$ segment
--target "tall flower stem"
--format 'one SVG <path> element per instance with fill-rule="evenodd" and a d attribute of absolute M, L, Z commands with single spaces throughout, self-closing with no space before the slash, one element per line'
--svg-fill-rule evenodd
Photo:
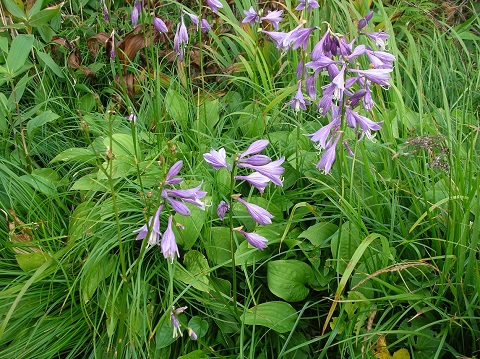
<path fill-rule="evenodd" d="M 232 263 L 232 285 L 234 308 L 234 312 L 238 318 L 237 299 L 237 275 L 236 271 L 235 250 L 235 245 L 236 243 L 234 234 L 233 215 L 233 206 L 234 204 L 232 195 L 235 185 L 236 162 L 235 160 L 231 171 L 230 188 L 229 209 L 228 213 L 230 229 L 230 244 Z"/>

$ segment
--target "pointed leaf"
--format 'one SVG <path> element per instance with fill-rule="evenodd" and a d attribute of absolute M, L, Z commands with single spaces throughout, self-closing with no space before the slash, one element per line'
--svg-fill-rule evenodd
<path fill-rule="evenodd" d="M 33 35 L 28 35 L 22 34 L 16 36 L 13 40 L 7 57 L 6 64 L 9 71 L 12 76 L 25 65 L 26 61 L 31 50 L 33 46 L 34 39 Z"/>
<path fill-rule="evenodd" d="M 314 275 L 313 271 L 309 265 L 299 260 L 279 260 L 268 262 L 267 269 L 267 282 L 270 291 L 277 296 L 289 302 L 295 302 L 303 300 L 309 295 L 309 289 L 306 285 L 310 284 L 314 280 Z"/>

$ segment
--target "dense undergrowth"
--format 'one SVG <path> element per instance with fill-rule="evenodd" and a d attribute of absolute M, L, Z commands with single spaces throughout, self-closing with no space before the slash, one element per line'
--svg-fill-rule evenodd
<path fill-rule="evenodd" d="M 480 74 L 480 24 L 476 2 L 320 1 L 318 8 L 296 10 L 298 1 L 226 1 L 184 2 L 68 2 L 2 0 L 2 29 L 0 33 L 0 358 L 474 358 L 480 353 L 480 271 L 478 259 L 480 235 L 479 158 Z M 354 41 L 382 54 L 382 76 L 392 76 L 382 87 L 355 70 L 372 68 L 372 58 L 349 54 L 328 51 L 334 67 L 348 78 L 359 75 L 343 99 L 333 89 L 333 110 L 316 109 L 338 72 L 321 71 L 315 79 L 316 92 L 305 86 L 314 68 L 297 65 L 311 62 L 312 51 L 330 28 L 329 42 Z M 275 43 L 276 18 L 258 19 L 283 9 L 278 31 L 290 32 L 300 24 L 312 29 L 304 45 Z M 310 136 L 338 116 L 340 123 L 323 143 Z M 358 94 L 364 108 L 356 110 L 372 122 L 348 116 Z M 381 32 L 390 35 L 385 49 L 365 34 Z M 188 44 L 175 36 L 183 15 L 189 37 Z M 251 6 L 262 15 L 241 23 Z M 368 82 L 375 106 L 369 108 L 364 89 Z M 263 176 L 245 178 L 254 170 Z"/>

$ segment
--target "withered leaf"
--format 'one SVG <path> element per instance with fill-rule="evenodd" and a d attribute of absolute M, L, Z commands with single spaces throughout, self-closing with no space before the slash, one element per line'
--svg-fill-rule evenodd
<path fill-rule="evenodd" d="M 95 76 L 94 71 L 89 68 L 85 67 L 81 65 L 81 57 L 80 52 L 78 48 L 77 48 L 73 51 L 72 51 L 68 57 L 67 62 L 68 64 L 71 68 L 80 70 L 85 76 L 90 77 Z"/>
<path fill-rule="evenodd" d="M 100 48 L 100 45 L 105 46 L 106 43 L 110 37 L 111 36 L 107 33 L 105 32 L 101 32 L 87 39 L 87 46 L 91 54 L 95 57 L 97 56 Z"/>

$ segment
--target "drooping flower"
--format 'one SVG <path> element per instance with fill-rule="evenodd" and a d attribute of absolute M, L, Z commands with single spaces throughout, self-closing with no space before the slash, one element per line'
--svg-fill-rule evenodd
<path fill-rule="evenodd" d="M 269 156 L 257 154 L 244 158 L 239 158 L 238 163 L 247 164 L 249 164 L 255 166 L 263 165 L 267 164 L 272 161 L 271 160 Z"/>
<path fill-rule="evenodd" d="M 217 0 L 206 0 L 207 4 L 207 5 L 214 13 L 218 13 L 218 8 L 223 8 L 223 4 Z"/>
<path fill-rule="evenodd" d="M 188 308 L 189 307 L 185 306 L 177 309 L 174 308 L 176 307 L 172 307 L 171 312 L 171 321 L 173 328 L 173 338 L 177 338 L 179 336 L 177 335 L 183 336 L 182 330 L 180 328 L 181 326 L 177 317 L 180 314 Z"/>
<path fill-rule="evenodd" d="M 306 110 L 306 105 L 310 104 L 310 102 L 304 98 L 302 90 L 302 86 L 301 81 L 299 81 L 297 91 L 294 97 L 288 102 L 286 104 L 291 106 L 295 111 L 299 111 L 300 109 L 305 110 Z"/>
<path fill-rule="evenodd" d="M 138 234 L 136 238 L 138 240 L 144 239 L 148 234 L 148 241 L 147 245 L 152 246 L 156 244 L 159 244 L 159 240 L 162 235 L 160 231 L 160 214 L 164 207 L 162 203 L 158 208 L 154 216 L 150 217 L 148 223 L 143 226 L 139 229 L 133 232 Z M 150 234 L 149 231 L 149 226 L 150 228 Z"/>
<path fill-rule="evenodd" d="M 238 232 L 245 236 L 245 237 L 249 244 L 255 247 L 260 250 L 266 249 L 268 240 L 264 237 L 258 234 L 253 232 L 249 233 L 244 231 L 240 229 L 237 229 Z"/>
<path fill-rule="evenodd" d="M 322 170 L 323 170 L 326 175 L 330 172 L 332 166 L 335 161 L 336 155 L 336 148 L 340 135 L 337 135 L 335 139 L 330 143 L 328 148 L 326 149 L 317 165 L 316 164 L 317 169 Z"/>
<path fill-rule="evenodd" d="M 281 158 L 264 165 L 259 166 L 255 166 L 248 164 L 239 163 L 238 166 L 241 167 L 253 169 L 253 170 L 258 172 L 271 180 L 275 184 L 279 186 L 283 186 L 280 176 L 284 173 L 285 169 L 280 165 L 284 162 L 285 158 L 283 157 Z"/>
<path fill-rule="evenodd" d="M 223 221 L 225 217 L 225 215 L 228 211 L 229 210 L 229 206 L 226 202 L 222 200 L 217 207 L 217 209 L 216 211 L 219 218 Z"/>
<path fill-rule="evenodd" d="M 311 98 L 314 99 L 316 99 L 316 76 L 314 75 L 310 75 L 312 76 L 307 77 L 305 81 L 305 86 L 307 95 Z"/>
<path fill-rule="evenodd" d="M 191 340 L 196 340 L 198 339 L 198 335 L 196 333 L 192 328 L 188 327 L 187 329 L 189 336 Z"/>
<path fill-rule="evenodd" d="M 394 71 L 393 70 L 392 68 L 383 68 L 381 69 L 372 69 L 364 70 L 354 69 L 350 69 L 347 71 L 357 73 L 360 75 L 362 75 L 367 79 L 382 86 L 384 86 L 388 88 L 390 85 L 388 81 L 390 80 L 390 72 Z"/>
<path fill-rule="evenodd" d="M 182 62 L 184 58 L 185 48 L 188 43 L 188 32 L 184 22 L 183 14 L 182 13 L 181 19 L 181 23 L 178 25 L 176 33 L 174 39 L 174 51 L 179 54 L 179 61 Z"/>
<path fill-rule="evenodd" d="M 378 31 L 380 32 L 374 32 L 366 34 L 367 36 L 373 40 L 380 51 L 384 51 L 387 43 L 387 41 L 390 36 L 386 33 L 382 31 Z"/>
<path fill-rule="evenodd" d="M 285 45 L 284 43 L 284 39 L 286 38 L 288 34 L 282 31 L 283 32 L 278 32 L 261 30 L 261 32 L 268 35 L 276 45 L 277 49 L 287 50 L 289 47 L 289 45 Z"/>
<path fill-rule="evenodd" d="M 172 220 L 174 216 L 170 215 L 168 221 L 167 228 L 164 233 L 161 242 L 161 249 L 163 254 L 165 258 L 170 258 L 173 264 L 175 256 L 180 257 L 174 233 L 172 227 Z"/>
<path fill-rule="evenodd" d="M 199 17 L 197 15 L 193 14 L 190 13 L 185 10 L 182 10 L 182 12 L 188 16 L 192 22 L 193 24 L 197 26 L 197 31 L 198 29 L 199 21 Z"/>
<path fill-rule="evenodd" d="M 346 119 L 347 125 L 355 129 L 358 127 L 363 131 L 362 137 L 364 133 L 368 138 L 372 138 L 371 132 L 372 130 L 376 131 L 381 129 L 381 124 L 384 122 L 375 122 L 371 120 L 366 117 L 361 115 L 354 111 L 350 107 L 346 107 Z"/>
<path fill-rule="evenodd" d="M 293 51 L 294 50 L 302 46 L 305 51 L 308 45 L 308 40 L 311 33 L 316 28 L 303 28 L 303 24 L 301 24 L 291 31 L 284 37 L 283 42 L 283 47 L 288 48 L 292 47 Z"/>
<path fill-rule="evenodd" d="M 248 212 L 254 221 L 261 225 L 264 225 L 271 224 L 271 218 L 273 218 L 273 215 L 272 215 L 266 210 L 258 205 L 247 202 L 240 198 L 238 198 L 237 201 L 244 205 L 246 208 Z"/>
<path fill-rule="evenodd" d="M 203 210 L 205 209 L 205 203 L 199 200 L 206 196 L 206 192 L 200 190 L 201 184 L 196 187 L 188 189 L 163 189 L 162 193 L 162 197 L 167 198 L 176 198 L 180 199 L 185 202 L 192 204 Z"/>
<path fill-rule="evenodd" d="M 224 148 L 220 148 L 218 152 L 212 148 L 209 153 L 202 154 L 206 162 L 211 165 L 217 170 L 221 168 L 229 168 L 229 166 L 227 162 L 226 161 L 226 152 Z"/>
<path fill-rule="evenodd" d="M 157 17 L 154 17 L 153 20 L 153 25 L 154 27 L 157 31 L 167 33 L 168 31 L 168 29 L 164 21 Z"/>
<path fill-rule="evenodd" d="M 201 21 L 201 30 L 203 33 L 207 33 L 211 30 L 211 26 L 208 22 L 207 20 L 202 18 Z"/>
<path fill-rule="evenodd" d="M 135 1 L 134 4 L 131 15 L 131 22 L 133 27 L 135 27 L 137 25 L 139 17 L 142 7 L 142 5 L 140 1 Z"/>
<path fill-rule="evenodd" d="M 336 131 L 340 125 L 340 119 L 333 119 L 329 124 L 322 127 L 314 133 L 309 135 L 308 135 L 311 139 L 312 141 L 317 142 L 319 143 L 320 147 L 325 149 L 330 141 L 332 134 L 332 132 L 336 132 Z"/>
<path fill-rule="evenodd" d="M 275 30 L 278 30 L 279 26 L 279 22 L 283 20 L 282 19 L 283 10 L 277 10 L 275 11 L 268 11 L 268 13 L 267 15 L 260 18 L 261 21 L 267 21 L 271 23 Z"/>
<path fill-rule="evenodd" d="M 310 13 L 313 9 L 314 8 L 319 8 L 319 4 L 318 4 L 317 0 L 300 0 L 300 1 L 295 10 L 302 10 L 306 8 Z"/>
<path fill-rule="evenodd" d="M 245 17 L 242 21 L 242 23 L 248 23 L 251 25 L 253 25 L 260 22 L 260 17 L 256 11 L 254 9 L 252 5 L 249 10 L 244 10 Z"/>
<path fill-rule="evenodd" d="M 247 176 L 235 176 L 235 180 L 244 180 L 246 181 L 256 188 L 262 193 L 264 193 L 264 190 L 270 181 L 270 179 L 263 175 L 257 172 L 253 172 Z"/>

